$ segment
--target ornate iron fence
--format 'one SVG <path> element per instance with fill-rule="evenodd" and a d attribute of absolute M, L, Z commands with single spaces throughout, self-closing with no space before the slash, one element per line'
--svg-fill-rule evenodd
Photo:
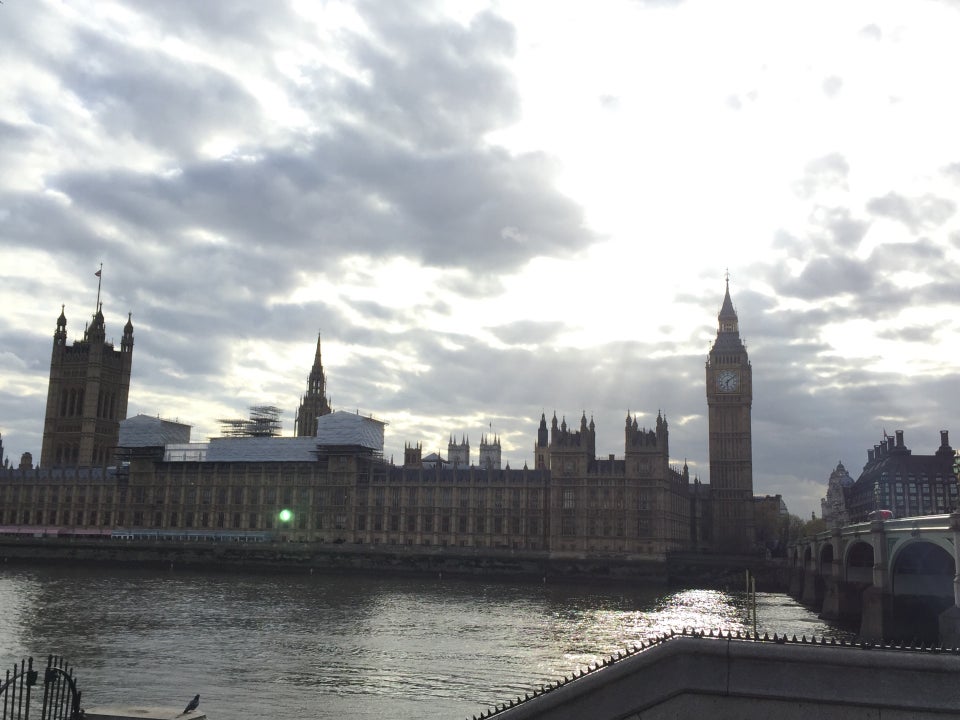
<path fill-rule="evenodd" d="M 67 665 L 63 658 L 50 655 L 43 677 L 43 690 L 40 720 L 82 720 L 84 713 L 80 706 L 81 693 L 77 688 L 72 668 Z M 31 708 L 32 691 L 39 679 L 39 671 L 34 669 L 32 656 L 13 666 L 12 671 L 7 669 L 4 681 L 0 687 L 0 720 L 29 720 Z"/>

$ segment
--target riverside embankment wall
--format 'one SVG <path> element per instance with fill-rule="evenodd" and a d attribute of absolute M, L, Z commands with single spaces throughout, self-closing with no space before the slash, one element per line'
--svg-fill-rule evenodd
<path fill-rule="evenodd" d="M 955 652 L 889 648 L 775 640 L 677 635 L 574 678 L 480 715 L 501 720 L 620 720 L 624 718 L 662 719 L 708 717 L 712 720 L 808 720 L 815 717 L 831 720 L 914 720 L 960 718 L 960 685 L 955 681 L 960 671 L 960 656 Z"/>
<path fill-rule="evenodd" d="M 782 564 L 746 557 L 682 555 L 662 560 L 616 557 L 587 557 L 573 554 L 431 546 L 365 546 L 341 544 L 192 542 L 174 541 L 29 537 L 0 537 L 0 563 L 60 563 L 175 568 L 293 572 L 375 573 L 503 577 L 537 581 L 607 582 L 611 583 L 636 582 L 742 590 L 745 568 L 756 577 L 759 590 L 786 591 L 786 569 Z"/>

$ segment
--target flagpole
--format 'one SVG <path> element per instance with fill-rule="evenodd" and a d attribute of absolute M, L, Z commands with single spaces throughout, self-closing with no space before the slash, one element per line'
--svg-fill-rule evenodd
<path fill-rule="evenodd" d="M 95 314 L 99 311 L 100 307 L 100 299 L 102 280 L 102 263 L 100 263 L 100 269 L 95 273 L 98 278 L 98 285 L 97 298 L 95 310 Z"/>

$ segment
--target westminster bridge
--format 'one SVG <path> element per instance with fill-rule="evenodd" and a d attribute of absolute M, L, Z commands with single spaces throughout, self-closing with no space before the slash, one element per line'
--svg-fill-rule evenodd
<path fill-rule="evenodd" d="M 960 513 L 865 522 L 836 528 L 800 540 L 788 550 L 791 568 L 790 595 L 818 610 L 824 619 L 859 623 L 861 639 L 877 642 L 885 640 L 934 642 L 947 647 L 960 647 L 960 577 L 957 573 L 957 549 L 960 545 Z"/>

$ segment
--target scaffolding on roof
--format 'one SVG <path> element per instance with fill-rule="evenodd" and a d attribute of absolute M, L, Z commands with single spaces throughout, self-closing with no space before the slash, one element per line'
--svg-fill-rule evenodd
<path fill-rule="evenodd" d="M 220 424 L 222 437 L 280 437 L 282 427 L 280 417 L 283 411 L 278 407 L 271 405 L 254 405 L 249 408 L 250 414 L 247 419 L 232 419 L 228 418 L 218 419 Z"/>

